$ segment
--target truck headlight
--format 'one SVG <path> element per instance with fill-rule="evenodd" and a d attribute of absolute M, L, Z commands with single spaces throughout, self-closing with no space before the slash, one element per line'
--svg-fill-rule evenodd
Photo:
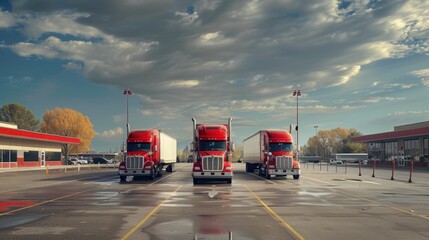
<path fill-rule="evenodd" d="M 201 170 L 201 167 L 197 166 L 196 167 L 195 165 L 194 170 L 199 171 Z"/>

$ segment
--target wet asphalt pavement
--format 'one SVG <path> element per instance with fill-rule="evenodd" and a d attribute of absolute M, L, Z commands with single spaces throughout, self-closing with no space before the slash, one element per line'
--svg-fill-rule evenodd
<path fill-rule="evenodd" d="M 303 165 L 303 174 L 298 181 L 291 177 L 267 180 L 256 175 L 244 172 L 244 164 L 234 164 L 235 173 L 232 184 L 221 182 L 209 182 L 197 185 L 192 185 L 191 164 L 179 163 L 173 173 L 164 173 L 162 177 L 154 180 L 128 178 L 125 183 L 119 181 L 116 169 L 70 169 L 66 172 L 62 169 L 16 172 L 0 172 L 0 239 L 190 239 L 380 239 L 429 239 L 429 176 L 427 172 L 413 173 L 413 183 L 408 183 L 409 173 L 405 171 L 395 172 L 396 180 L 390 180 L 391 170 L 377 170 L 376 176 L 372 177 L 372 168 L 364 168 L 360 177 L 356 167 L 349 168 L 326 166 L 321 171 L 318 165 Z"/>

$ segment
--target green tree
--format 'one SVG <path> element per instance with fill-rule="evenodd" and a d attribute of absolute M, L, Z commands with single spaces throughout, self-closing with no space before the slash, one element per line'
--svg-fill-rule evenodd
<path fill-rule="evenodd" d="M 366 152 L 365 144 L 360 143 L 356 143 L 351 141 L 351 137 L 362 135 L 355 129 L 335 128 L 330 130 L 322 130 L 318 131 L 316 136 L 311 137 L 307 142 L 307 144 L 303 147 L 303 151 L 305 155 L 315 155 L 322 156 L 323 159 L 328 159 L 332 154 L 337 153 L 359 153 Z"/>
<path fill-rule="evenodd" d="M 182 152 L 180 156 L 181 161 L 185 161 L 186 162 L 188 161 L 188 157 L 191 153 L 190 149 L 189 149 L 188 145 L 186 145 Z"/>
<path fill-rule="evenodd" d="M 42 131 L 48 133 L 79 138 L 81 143 L 78 145 L 71 145 L 65 144 L 63 147 L 63 153 L 67 158 L 69 153 L 79 153 L 88 151 L 90 148 L 91 142 L 95 135 L 95 131 L 93 130 L 93 126 L 88 117 L 83 115 L 75 110 L 66 108 L 62 109 L 58 108 L 53 110 L 49 110 L 44 114 L 43 121 L 41 127 Z"/>
<path fill-rule="evenodd" d="M 235 147 L 235 151 L 233 153 L 233 159 L 234 161 L 238 161 L 238 160 L 243 158 L 243 146 L 241 145 L 236 145 Z"/>
<path fill-rule="evenodd" d="M 22 105 L 17 103 L 10 103 L 3 105 L 3 106 L 0 110 L 0 121 L 6 122 L 13 123 L 17 125 L 19 129 L 21 129 L 33 131 L 39 131 L 40 127 L 40 120 L 36 119 L 32 112 Z"/>

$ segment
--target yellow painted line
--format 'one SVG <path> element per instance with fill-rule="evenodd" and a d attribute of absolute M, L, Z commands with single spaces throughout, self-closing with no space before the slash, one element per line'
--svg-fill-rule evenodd
<path fill-rule="evenodd" d="M 147 185 L 150 186 L 161 181 L 170 177 L 178 173 L 179 172 L 175 172 L 173 173 L 161 178 L 154 182 L 150 184 Z"/>
<path fill-rule="evenodd" d="M 258 201 L 261 205 L 265 207 L 267 211 L 273 215 L 278 220 L 282 223 L 284 227 L 290 231 L 296 238 L 300 240 L 304 240 L 304 237 L 303 237 L 294 229 L 285 221 L 276 213 L 264 202 L 246 185 L 244 185 L 247 189 Z"/>
<path fill-rule="evenodd" d="M 406 210 L 389 205 L 379 202 L 363 197 L 362 197 L 344 192 L 340 190 L 336 189 L 328 188 L 332 191 L 340 193 L 344 195 L 362 200 L 379 205 L 398 211 L 403 213 L 408 214 L 412 216 L 421 218 L 427 220 L 429 220 L 429 217 L 424 215 L 422 215 Z M 307 177 L 306 178 L 308 179 L 325 184 L 332 184 L 327 182 L 326 182 L 311 178 Z"/>
<path fill-rule="evenodd" d="M 392 206 L 379 202 L 363 197 L 358 196 L 341 191 L 332 189 L 334 191 L 342 194 L 348 196 L 359 199 L 376 204 L 392 209 L 400 212 L 424 219 L 429 221 L 429 217 L 423 215 L 417 214 L 408 210 L 406 210 Z"/>
<path fill-rule="evenodd" d="M 246 174 L 252 175 L 259 178 L 271 183 L 275 185 L 276 185 L 278 184 L 272 181 L 262 177 L 254 173 L 245 172 L 248 173 Z"/>
<path fill-rule="evenodd" d="M 181 185 L 165 199 L 159 204 L 150 212 L 136 225 L 124 236 L 120 239 L 122 240 L 126 240 L 127 239 L 144 224 L 155 212 L 157 212 L 160 207 L 167 201 L 183 186 Z"/>
<path fill-rule="evenodd" d="M 31 208 L 35 207 L 48 203 L 52 202 L 66 198 L 77 195 L 90 191 L 94 190 L 92 189 L 88 189 L 90 190 L 87 190 L 71 194 L 57 198 L 41 202 L 30 206 L 24 207 L 10 211 L 3 213 L 0 214 L 0 216 L 2 216 L 6 215 L 20 211 Z"/>
<path fill-rule="evenodd" d="M 333 183 L 327 182 L 312 178 L 308 177 L 303 177 L 303 178 L 315 181 L 321 183 L 331 185 L 335 185 Z"/>

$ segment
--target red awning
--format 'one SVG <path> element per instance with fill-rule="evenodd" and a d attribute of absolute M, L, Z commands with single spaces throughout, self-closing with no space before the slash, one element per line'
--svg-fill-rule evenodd
<path fill-rule="evenodd" d="M 0 127 L 0 136 L 1 136 L 20 139 L 25 139 L 41 141 L 50 142 L 62 143 L 71 144 L 80 144 L 80 140 L 77 138 L 64 136 L 49 134 L 42 133 L 24 130 L 9 128 Z"/>
<path fill-rule="evenodd" d="M 429 127 L 424 127 L 426 128 L 409 129 L 409 130 L 396 131 L 381 133 L 366 135 L 354 137 L 353 136 L 352 141 L 357 142 L 371 142 L 380 141 L 393 140 L 403 138 L 419 137 L 420 136 L 429 135 Z"/>

